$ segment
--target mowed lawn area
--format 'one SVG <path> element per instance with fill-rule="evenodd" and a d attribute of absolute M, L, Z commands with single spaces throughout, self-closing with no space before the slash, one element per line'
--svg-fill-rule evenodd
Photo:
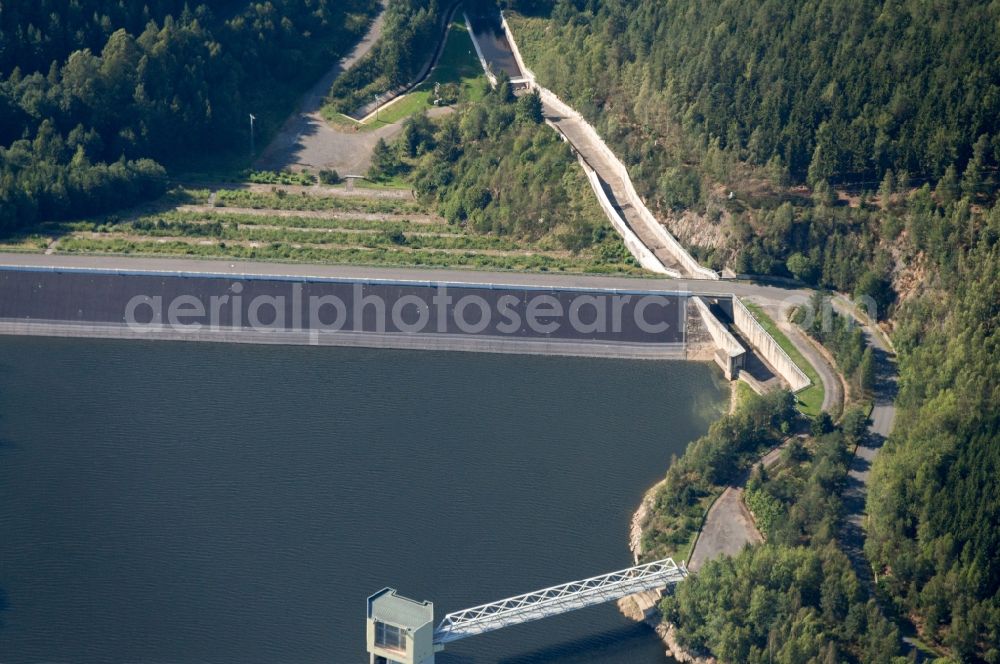
<path fill-rule="evenodd" d="M 327 107 L 324 111 L 324 116 L 336 125 L 347 127 L 354 126 L 365 131 L 396 123 L 415 114 L 434 108 L 433 100 L 436 86 L 455 86 L 458 91 L 457 104 L 480 100 L 486 92 L 487 80 L 464 22 L 454 21 L 449 27 L 446 43 L 440 59 L 426 80 L 410 92 L 392 101 L 379 111 L 377 119 L 373 117 L 363 122 L 358 122 Z"/>

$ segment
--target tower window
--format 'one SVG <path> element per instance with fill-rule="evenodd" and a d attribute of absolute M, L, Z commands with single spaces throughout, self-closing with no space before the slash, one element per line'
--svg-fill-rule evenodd
<path fill-rule="evenodd" d="M 405 635 L 403 630 L 396 626 L 380 622 L 376 622 L 375 629 L 375 644 L 379 647 L 388 649 L 405 650 Z"/>

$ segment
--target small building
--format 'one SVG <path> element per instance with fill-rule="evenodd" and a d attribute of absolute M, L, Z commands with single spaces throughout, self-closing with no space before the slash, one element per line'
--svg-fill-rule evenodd
<path fill-rule="evenodd" d="M 370 664 L 434 664 L 434 645 L 433 604 L 427 601 L 419 602 L 399 595 L 395 589 L 385 588 L 367 599 L 367 647 L 370 657 Z"/>

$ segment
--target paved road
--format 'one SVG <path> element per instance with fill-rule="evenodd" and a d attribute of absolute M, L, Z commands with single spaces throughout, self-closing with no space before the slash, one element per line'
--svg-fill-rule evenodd
<path fill-rule="evenodd" d="M 749 544 L 761 543 L 763 539 L 743 501 L 743 486 L 732 486 L 726 488 L 710 508 L 688 564 L 689 571 L 697 572 L 705 562 L 723 555 L 736 556 Z"/>
<path fill-rule="evenodd" d="M 735 556 L 741 552 L 746 545 L 761 543 L 764 539 L 743 499 L 745 485 L 750 473 L 745 473 L 733 486 L 728 487 L 712 505 L 707 515 L 688 566 L 691 571 L 697 571 L 704 563 L 721 555 Z M 770 468 L 780 460 L 782 452 L 793 438 L 789 438 L 763 456 L 759 462 L 766 468 Z"/>
<path fill-rule="evenodd" d="M 777 320 L 778 326 L 817 372 L 824 389 L 824 397 L 821 405 L 821 409 L 830 413 L 834 417 L 843 410 L 844 398 L 844 390 L 843 383 L 838 372 L 832 363 L 800 329 L 797 325 L 789 323 L 787 319 L 787 312 L 782 312 Z"/>
<path fill-rule="evenodd" d="M 875 582 L 871 567 L 864 553 L 867 520 L 866 501 L 871 474 L 871 466 L 884 443 L 892 432 L 896 416 L 895 401 L 898 389 L 898 378 L 895 351 L 885 337 L 866 316 L 860 314 L 841 296 L 833 297 L 833 305 L 839 313 L 854 317 L 862 326 L 867 342 L 873 349 L 876 367 L 876 383 L 873 406 L 866 438 L 857 447 L 849 469 L 847 485 L 844 493 L 845 521 L 839 539 L 842 548 L 848 556 L 856 573 L 870 594 L 874 594 Z M 913 637 L 903 635 L 902 639 L 903 653 L 915 657 L 915 661 L 923 662 L 929 659 Z"/>
<path fill-rule="evenodd" d="M 752 297 L 750 299 L 763 307 L 779 328 L 814 368 L 819 376 L 824 389 L 824 398 L 820 408 L 835 415 L 841 410 L 844 402 L 843 384 L 836 369 L 797 326 L 788 322 L 789 314 L 794 307 L 804 304 L 809 300 L 794 297 L 777 300 L 765 297 Z"/>
<path fill-rule="evenodd" d="M 896 412 L 894 404 L 897 392 L 897 372 L 894 352 L 874 326 L 855 314 L 853 309 L 840 297 L 834 299 L 834 306 L 842 314 L 854 316 L 862 324 L 866 339 L 873 349 L 876 366 L 876 384 L 873 408 L 867 436 L 857 448 L 850 467 L 847 487 L 844 494 L 845 508 L 845 523 L 841 538 L 842 546 L 850 558 L 860 579 L 872 590 L 874 586 L 874 580 L 870 566 L 864 555 L 867 487 L 871 476 L 871 465 L 893 428 Z"/>
<path fill-rule="evenodd" d="M 402 121 L 363 131 L 356 127 L 334 127 L 323 118 L 320 112 L 325 98 L 336 78 L 368 54 L 382 35 L 385 16 L 385 4 L 365 36 L 352 52 L 331 69 L 303 98 L 299 112 L 290 117 L 276 136 L 254 164 L 259 168 L 278 171 L 286 168 L 333 169 L 341 175 L 365 175 L 370 167 L 372 151 L 380 138 L 390 143 L 402 130 Z M 448 26 L 458 7 L 456 2 L 442 18 L 441 37 L 433 56 L 411 83 L 390 91 L 382 101 L 383 106 L 396 100 L 424 81 L 437 64 L 445 46 Z M 428 116 L 437 117 L 453 112 L 452 107 L 435 107 L 428 109 Z M 375 101 L 359 110 L 360 115 L 364 116 L 374 109 Z"/>
<path fill-rule="evenodd" d="M 135 256 L 109 256 L 57 254 L 0 253 L 0 266 L 24 266 L 179 272 L 197 272 L 218 274 L 419 281 L 447 281 L 465 283 L 595 289 L 617 289 L 726 295 L 755 295 L 765 299 L 781 301 L 787 298 L 797 302 L 808 295 L 806 291 L 778 286 L 751 284 L 746 282 L 595 275 L 480 271 L 472 270 L 362 266 L 297 263 L 287 263 Z"/>
<path fill-rule="evenodd" d="M 380 104 L 383 107 L 399 99 L 421 84 L 436 67 L 444 51 L 450 26 L 461 4 L 461 0 L 457 0 L 442 14 L 438 28 L 439 38 L 432 56 L 410 82 L 399 86 L 394 89 L 386 91 L 381 100 L 372 100 L 349 114 L 354 119 L 366 123 L 372 116 L 376 115 Z"/>

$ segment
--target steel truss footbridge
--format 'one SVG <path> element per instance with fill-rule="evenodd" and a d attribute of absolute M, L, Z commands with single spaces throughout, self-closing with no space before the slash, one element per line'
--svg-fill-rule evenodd
<path fill-rule="evenodd" d="M 434 634 L 434 643 L 446 644 L 463 638 L 493 631 L 501 628 L 529 622 L 598 604 L 614 601 L 633 594 L 674 585 L 687 576 L 687 569 L 669 558 L 586 579 L 566 583 L 508 598 L 447 614 L 436 628 Z"/>
<path fill-rule="evenodd" d="M 433 662 L 433 653 L 442 650 L 444 645 L 461 639 L 615 600 L 638 593 L 671 587 L 687 577 L 688 572 L 683 562 L 678 566 L 670 557 L 594 577 L 562 584 L 480 605 L 447 614 L 431 632 L 429 621 L 433 614 L 433 605 L 427 602 L 419 603 L 396 595 L 394 590 L 388 588 L 369 598 L 369 650 L 372 662 Z M 399 634 L 408 635 L 415 641 L 407 648 L 408 641 L 402 637 L 391 642 L 399 644 L 395 653 L 390 649 L 385 656 L 373 634 L 387 634 L 385 624 L 389 625 L 389 632 L 396 638 L 393 628 L 399 628 Z M 416 617 L 410 624 L 397 624 L 406 616 Z M 429 649 L 430 659 L 420 655 Z"/>

